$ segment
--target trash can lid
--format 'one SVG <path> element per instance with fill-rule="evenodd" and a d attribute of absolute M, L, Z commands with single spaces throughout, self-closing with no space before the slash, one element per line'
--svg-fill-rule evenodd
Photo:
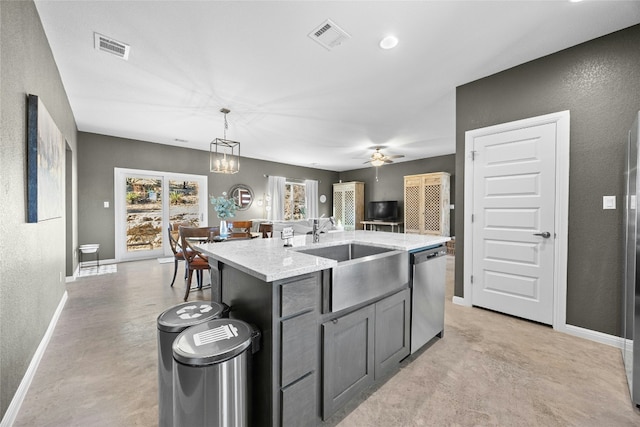
<path fill-rule="evenodd" d="M 185 328 L 214 319 L 221 317 L 228 308 L 225 304 L 215 302 L 199 301 L 193 301 L 180 304 L 170 308 L 165 311 L 158 316 L 157 323 L 158 329 L 165 332 L 170 332 L 177 333 L 182 332 Z"/>
<path fill-rule="evenodd" d="M 250 347 L 252 342 L 253 328 L 247 323 L 237 319 L 215 319 L 205 323 L 190 327 L 176 337 L 172 347 L 174 360 L 185 365 L 198 366 L 210 365 L 223 362 L 239 355 Z"/>

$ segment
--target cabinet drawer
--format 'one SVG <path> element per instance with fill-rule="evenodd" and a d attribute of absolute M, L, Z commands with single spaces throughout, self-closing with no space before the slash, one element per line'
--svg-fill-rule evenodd
<path fill-rule="evenodd" d="M 316 422 L 316 405 L 317 399 L 316 392 L 317 388 L 316 381 L 316 374 L 313 373 L 284 389 L 281 391 L 282 403 L 282 421 L 281 425 L 285 427 L 294 426 L 298 427 L 315 426 Z"/>
<path fill-rule="evenodd" d="M 287 317 L 307 310 L 311 310 L 316 308 L 318 304 L 319 285 L 316 276 L 310 276 L 310 277 L 281 285 L 281 317 Z"/>
<path fill-rule="evenodd" d="M 311 312 L 281 322 L 282 345 L 281 364 L 281 386 L 285 386 L 300 378 L 315 369 L 317 361 L 318 329 L 315 313 Z"/>

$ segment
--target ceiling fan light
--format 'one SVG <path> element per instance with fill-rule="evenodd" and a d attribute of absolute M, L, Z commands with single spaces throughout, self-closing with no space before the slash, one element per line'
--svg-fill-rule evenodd
<path fill-rule="evenodd" d="M 372 159 L 371 162 L 372 166 L 377 167 L 382 166 L 384 164 L 384 160 L 382 159 Z"/>

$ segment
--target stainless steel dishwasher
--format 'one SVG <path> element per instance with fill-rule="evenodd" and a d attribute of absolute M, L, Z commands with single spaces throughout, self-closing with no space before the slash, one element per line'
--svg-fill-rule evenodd
<path fill-rule="evenodd" d="M 412 354 L 418 350 L 429 341 L 436 336 L 442 337 L 444 330 L 444 310 L 446 263 L 446 247 L 442 245 L 411 253 L 411 281 L 412 293 L 411 338 L 410 346 Z"/>

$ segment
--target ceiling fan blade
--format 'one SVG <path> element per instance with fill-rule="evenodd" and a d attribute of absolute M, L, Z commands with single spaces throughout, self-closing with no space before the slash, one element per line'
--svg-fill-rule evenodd
<path fill-rule="evenodd" d="M 385 156 L 388 158 L 392 158 L 390 159 L 397 158 L 402 158 L 406 156 L 402 155 L 389 155 L 391 156 Z"/>
<path fill-rule="evenodd" d="M 362 163 L 364 164 L 371 163 L 372 160 L 368 160 L 364 162 Z"/>
<path fill-rule="evenodd" d="M 387 158 L 387 159 L 384 160 L 384 163 L 393 163 L 393 160 L 391 160 Z"/>

